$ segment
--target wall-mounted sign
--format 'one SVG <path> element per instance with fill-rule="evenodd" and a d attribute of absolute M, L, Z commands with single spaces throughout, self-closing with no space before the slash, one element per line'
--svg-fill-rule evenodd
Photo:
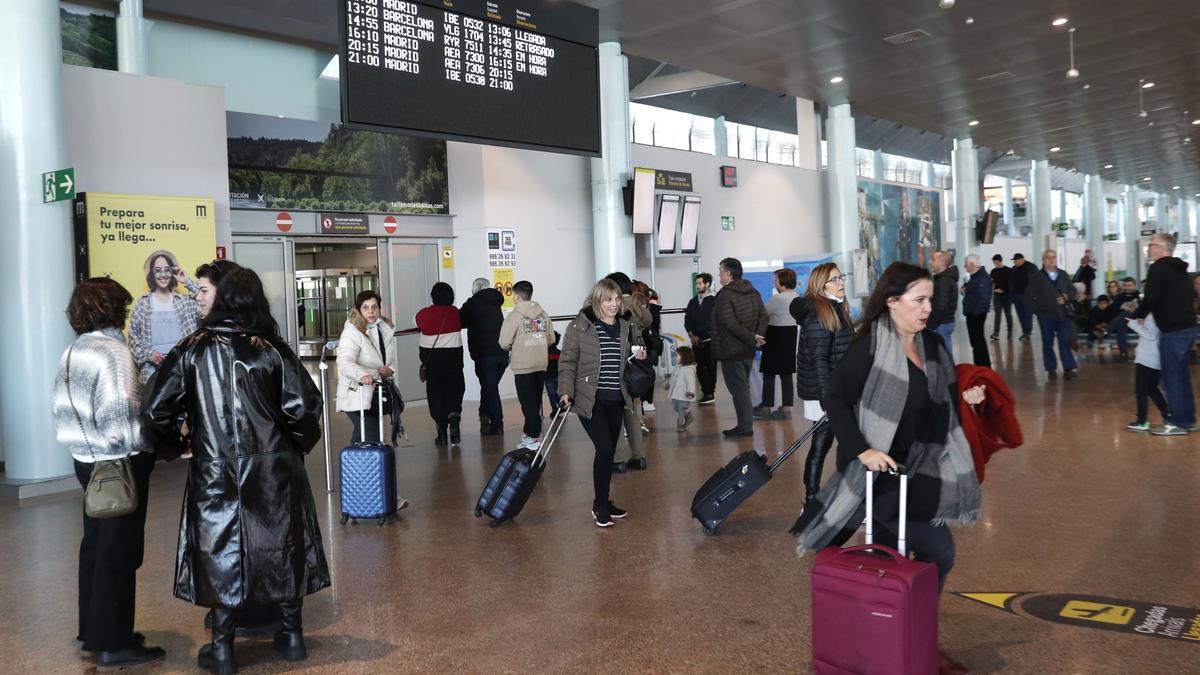
<path fill-rule="evenodd" d="M 516 252 L 515 231 L 510 229 L 501 230 L 501 250 L 507 252 Z"/>
<path fill-rule="evenodd" d="M 454 258 L 452 245 L 440 245 L 441 254 L 442 268 L 445 269 L 452 269 L 454 266 Z"/>
<path fill-rule="evenodd" d="M 1157 233 L 1157 228 L 1143 228 L 1140 232 L 1141 236 L 1145 237 L 1152 236 Z"/>
<path fill-rule="evenodd" d="M 721 166 L 720 169 L 721 187 L 732 188 L 737 187 L 737 171 L 735 166 Z"/>
<path fill-rule="evenodd" d="M 277 214 L 275 223 L 277 228 L 280 232 L 286 233 L 290 231 L 293 225 L 293 218 L 288 212 L 284 211 Z"/>
<path fill-rule="evenodd" d="M 487 233 L 488 249 L 487 247 L 488 266 L 493 269 L 500 268 L 515 268 L 517 259 L 515 236 L 515 230 L 488 229 Z"/>
<path fill-rule="evenodd" d="M 1063 232 L 1067 231 L 1070 227 L 1069 223 L 1056 223 L 1051 226 L 1056 231 Z"/>
<path fill-rule="evenodd" d="M 735 230 L 735 217 L 731 216 L 721 216 L 721 229 L 725 231 L 731 231 Z"/>
<path fill-rule="evenodd" d="M 493 287 L 502 294 L 504 299 L 502 309 L 510 309 L 514 307 L 514 302 L 512 288 L 514 277 L 514 270 L 511 268 L 497 268 L 493 270 Z"/>
<path fill-rule="evenodd" d="M 1105 241 L 1119 241 L 1119 234 L 1107 234 L 1103 237 Z"/>
<path fill-rule="evenodd" d="M 661 170 L 657 170 L 655 178 L 655 188 L 661 190 L 669 190 L 689 192 L 693 192 L 693 186 L 692 175 L 689 173 Z"/>
<path fill-rule="evenodd" d="M 74 174 L 74 168 L 68 168 L 56 171 L 43 173 L 43 203 L 50 203 L 74 199 L 75 195 Z"/>
<path fill-rule="evenodd" d="M 387 234 L 394 234 L 398 228 L 398 222 L 395 216 L 389 215 L 383 219 L 383 225 L 384 229 Z"/>
<path fill-rule="evenodd" d="M 323 234 L 369 234 L 368 216 L 364 214 L 345 214 L 321 213 L 319 220 L 319 232 Z"/>

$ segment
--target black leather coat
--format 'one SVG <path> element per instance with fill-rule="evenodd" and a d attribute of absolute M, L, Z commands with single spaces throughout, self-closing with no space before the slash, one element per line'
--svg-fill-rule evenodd
<path fill-rule="evenodd" d="M 161 457 L 174 458 L 189 444 L 192 451 L 179 532 L 174 596 L 207 607 L 239 607 L 245 604 L 264 605 L 299 599 L 331 584 L 303 456 L 320 438 L 321 393 L 289 347 L 278 338 L 238 328 L 229 320 L 198 330 L 171 350 L 147 388 L 143 415 L 146 440 Z M 186 414 L 191 439 L 181 438 L 175 421 L 180 414 Z"/>

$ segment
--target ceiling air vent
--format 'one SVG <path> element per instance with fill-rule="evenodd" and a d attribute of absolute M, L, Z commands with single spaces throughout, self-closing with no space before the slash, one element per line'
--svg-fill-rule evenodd
<path fill-rule="evenodd" d="M 977 81 L 982 82 L 994 82 L 1006 80 L 1014 78 L 1014 74 L 1008 71 L 1002 71 L 977 78 Z"/>
<path fill-rule="evenodd" d="M 915 29 L 913 30 L 885 37 L 884 41 L 894 45 L 902 45 L 914 42 L 930 37 L 931 34 L 921 29 Z"/>

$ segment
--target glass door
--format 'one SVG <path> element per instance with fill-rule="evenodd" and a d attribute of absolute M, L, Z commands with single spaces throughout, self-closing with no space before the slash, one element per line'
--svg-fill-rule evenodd
<path fill-rule="evenodd" d="M 281 335 L 294 351 L 298 350 L 297 338 L 299 313 L 297 309 L 294 262 L 293 243 L 282 237 L 249 237 L 235 236 L 233 240 L 231 259 L 240 265 L 254 270 L 260 278 L 270 305 L 272 315 L 279 326 Z"/>
<path fill-rule="evenodd" d="M 389 248 L 390 260 L 386 268 L 390 270 L 390 282 L 391 292 L 385 295 L 385 307 L 390 307 L 390 316 L 398 331 L 415 328 L 415 313 L 428 304 L 431 286 L 439 280 L 437 244 L 392 243 Z M 419 381 L 419 334 L 414 333 L 400 336 L 395 339 L 398 366 L 395 381 L 405 400 L 418 400 L 426 398 L 424 384 Z"/>

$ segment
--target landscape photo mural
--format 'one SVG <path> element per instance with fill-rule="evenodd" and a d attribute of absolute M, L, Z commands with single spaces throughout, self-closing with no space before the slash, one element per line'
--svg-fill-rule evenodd
<path fill-rule="evenodd" d="M 897 261 L 903 261 L 924 267 L 928 265 L 932 253 L 941 247 L 942 220 L 941 215 L 941 191 L 860 179 L 857 190 L 860 228 L 860 246 L 867 251 L 869 289 L 873 289 L 876 281 L 890 264 Z"/>

